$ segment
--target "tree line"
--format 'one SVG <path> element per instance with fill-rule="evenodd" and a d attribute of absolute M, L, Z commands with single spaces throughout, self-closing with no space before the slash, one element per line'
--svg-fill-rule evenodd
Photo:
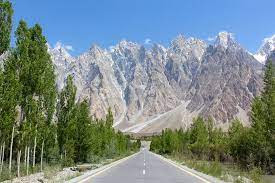
<path fill-rule="evenodd" d="M 66 81 L 66 85 L 61 92 L 57 92 L 56 81 L 56 77 L 54 71 L 54 66 L 48 52 L 47 41 L 40 25 L 36 24 L 30 28 L 25 21 L 21 20 L 15 32 L 15 38 L 16 40 L 14 48 L 10 48 L 13 9 L 9 1 L 0 0 L 0 56 L 5 54 L 7 58 L 3 62 L 0 68 L 0 176 L 6 168 L 10 174 L 16 172 L 17 176 L 23 173 L 27 174 L 34 172 L 38 165 L 41 172 L 45 163 L 49 164 L 56 163 L 60 163 L 64 166 L 70 166 L 80 162 L 94 162 L 102 158 L 110 158 L 123 155 L 131 151 L 135 151 L 140 147 L 140 142 L 131 142 L 129 136 L 125 136 L 120 132 L 116 132 L 112 127 L 114 119 L 110 108 L 105 119 L 100 119 L 92 118 L 89 109 L 89 104 L 87 100 L 76 102 L 76 95 L 77 89 L 73 83 L 73 79 L 70 75 Z"/>
<path fill-rule="evenodd" d="M 152 137 L 152 141 L 150 146 L 150 150 L 160 154 L 171 154 L 169 155 L 181 154 L 191 158 L 202 160 L 208 160 L 224 162 L 232 161 L 244 169 L 248 170 L 254 167 L 258 167 L 267 172 L 274 174 L 275 168 L 275 67 L 270 59 L 265 65 L 264 82 L 264 87 L 261 95 L 255 98 L 254 99 L 251 106 L 251 113 L 250 117 L 252 126 L 248 127 L 243 126 L 241 122 L 237 119 L 234 120 L 226 133 L 219 128 L 215 128 L 214 125 L 213 120 L 209 119 L 206 120 L 201 117 L 195 118 L 190 128 L 185 131 L 181 129 L 173 131 L 169 129 L 162 131 L 161 135 Z"/>

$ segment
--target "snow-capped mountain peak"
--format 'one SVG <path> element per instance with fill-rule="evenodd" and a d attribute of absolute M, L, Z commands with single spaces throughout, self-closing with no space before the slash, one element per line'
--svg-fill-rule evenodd
<path fill-rule="evenodd" d="M 169 49 L 170 53 L 173 53 L 178 54 L 187 59 L 189 59 L 192 57 L 194 57 L 198 59 L 200 61 L 207 47 L 207 43 L 202 40 L 192 37 L 186 38 L 182 35 L 180 35 L 175 39 L 173 40 Z"/>
<path fill-rule="evenodd" d="M 275 33 L 274 35 L 268 38 L 266 38 L 263 40 L 263 44 L 262 45 L 258 51 L 254 56 L 255 59 L 259 61 L 259 62 L 264 64 L 264 63 L 269 55 L 275 50 Z"/>
<path fill-rule="evenodd" d="M 214 45 L 217 47 L 217 46 L 221 46 L 225 48 L 228 48 L 231 44 L 235 42 L 235 39 L 233 35 L 234 34 L 224 31 L 221 32 L 220 31 L 217 37 Z"/>
<path fill-rule="evenodd" d="M 67 47 L 66 49 L 67 46 L 60 42 L 57 42 L 53 48 L 52 49 L 50 45 L 48 45 L 48 49 L 50 49 L 53 54 L 62 56 L 62 57 L 66 58 L 70 58 L 71 56 L 69 52 L 67 51 L 69 51 Z"/>

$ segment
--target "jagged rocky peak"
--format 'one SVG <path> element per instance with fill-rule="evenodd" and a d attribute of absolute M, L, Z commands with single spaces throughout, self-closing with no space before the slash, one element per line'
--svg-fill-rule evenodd
<path fill-rule="evenodd" d="M 185 39 L 183 35 L 180 34 L 177 38 L 172 41 L 169 50 L 170 53 L 185 57 L 186 59 L 195 58 L 199 60 L 201 60 L 202 57 L 208 45 L 207 44 L 207 43 L 202 40 L 192 37 Z"/>
<path fill-rule="evenodd" d="M 222 31 L 221 33 L 220 31 L 215 41 L 214 46 L 217 47 L 222 47 L 226 49 L 229 48 L 235 48 L 240 46 L 238 44 L 235 40 L 235 38 L 233 34 L 225 31 Z"/>
<path fill-rule="evenodd" d="M 117 48 L 121 50 L 128 50 L 139 49 L 140 47 L 140 45 L 138 43 L 125 40 L 124 38 L 122 41 L 120 41 L 116 47 Z"/>
<path fill-rule="evenodd" d="M 153 55 L 160 54 L 165 54 L 167 51 L 167 49 L 163 46 L 159 44 L 154 43 L 151 49 L 151 53 L 152 51 Z"/>
<path fill-rule="evenodd" d="M 96 44 L 92 44 L 92 45 L 89 50 L 90 53 L 101 52 L 102 52 L 102 48 Z"/>
<path fill-rule="evenodd" d="M 127 57 L 134 57 L 139 54 L 139 52 L 142 47 L 137 43 L 125 40 L 121 40 L 117 45 L 111 47 L 110 51 L 113 58 L 115 60 Z"/>
<path fill-rule="evenodd" d="M 254 56 L 259 62 L 264 64 L 270 54 L 275 51 L 275 33 L 274 35 L 268 38 L 265 38 L 260 48 L 256 54 Z"/>
<path fill-rule="evenodd" d="M 189 48 L 189 52 L 192 52 L 196 59 L 197 58 L 198 60 L 202 60 L 201 59 L 203 55 L 206 50 L 207 46 L 208 46 L 207 43 L 202 40 L 195 38 L 191 37 L 186 40 L 187 44 L 186 44 Z"/>
<path fill-rule="evenodd" d="M 48 48 L 52 51 L 50 52 L 56 55 L 59 55 L 61 57 L 70 58 L 71 56 L 68 51 L 66 47 L 60 42 L 57 42 L 53 48 L 51 48 L 49 44 Z"/>
<path fill-rule="evenodd" d="M 100 47 L 96 44 L 93 44 L 89 50 L 89 52 L 88 52 L 90 56 L 91 56 L 95 59 L 103 55 L 104 53 L 105 55 L 105 51 Z"/>
<path fill-rule="evenodd" d="M 182 34 L 178 35 L 173 41 L 172 39 L 171 46 L 174 50 L 175 51 L 180 50 L 183 46 L 184 48 L 185 43 L 185 39 L 183 35 Z"/>

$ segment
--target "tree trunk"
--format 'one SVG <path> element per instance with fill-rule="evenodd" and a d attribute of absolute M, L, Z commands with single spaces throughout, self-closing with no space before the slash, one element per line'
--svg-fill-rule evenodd
<path fill-rule="evenodd" d="M 10 146 L 10 150 L 9 163 L 9 173 L 11 173 L 11 169 L 12 157 L 13 143 L 14 133 L 15 126 L 13 124 L 12 133 Z"/>
<path fill-rule="evenodd" d="M 2 160 L 1 162 L 2 158 L 2 145 L 1 143 L 0 150 L 0 165 L 2 164 Z"/>
<path fill-rule="evenodd" d="M 30 147 L 28 145 L 27 152 L 27 177 L 29 174 L 29 159 L 30 151 Z"/>
<path fill-rule="evenodd" d="M 33 155 L 32 150 L 33 150 L 30 146 L 29 159 L 29 165 L 32 161 L 32 156 L 33 158 L 32 153 Z"/>
<path fill-rule="evenodd" d="M 33 155 L 33 159 L 32 163 L 33 169 L 35 166 L 35 159 L 36 149 L 36 145 L 37 141 L 36 143 L 37 139 L 37 126 L 36 128 L 36 132 L 34 142 Z"/>
<path fill-rule="evenodd" d="M 17 176 L 20 177 L 20 167 L 21 159 L 20 161 L 21 157 L 21 150 L 18 151 L 17 164 Z"/>
<path fill-rule="evenodd" d="M 42 143 L 41 154 L 40 166 L 40 170 L 42 173 L 43 167 L 43 158 L 44 144 L 44 139 Z"/>
<path fill-rule="evenodd" d="M 2 149 L 2 154 L 1 167 L 0 172 L 2 172 L 4 160 L 5 146 L 5 141 L 4 141 Z"/>
<path fill-rule="evenodd" d="M 25 146 L 24 160 L 24 165 L 26 169 L 27 161 L 27 146 Z"/>

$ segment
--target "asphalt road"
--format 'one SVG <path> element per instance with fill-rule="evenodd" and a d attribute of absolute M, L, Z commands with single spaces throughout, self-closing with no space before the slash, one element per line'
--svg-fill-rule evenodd
<path fill-rule="evenodd" d="M 190 183 L 200 183 L 204 181 L 174 166 L 151 153 L 145 149 L 139 153 L 135 156 L 101 173 L 96 175 L 85 181 L 85 183 L 185 183 L 183 182 Z"/>

